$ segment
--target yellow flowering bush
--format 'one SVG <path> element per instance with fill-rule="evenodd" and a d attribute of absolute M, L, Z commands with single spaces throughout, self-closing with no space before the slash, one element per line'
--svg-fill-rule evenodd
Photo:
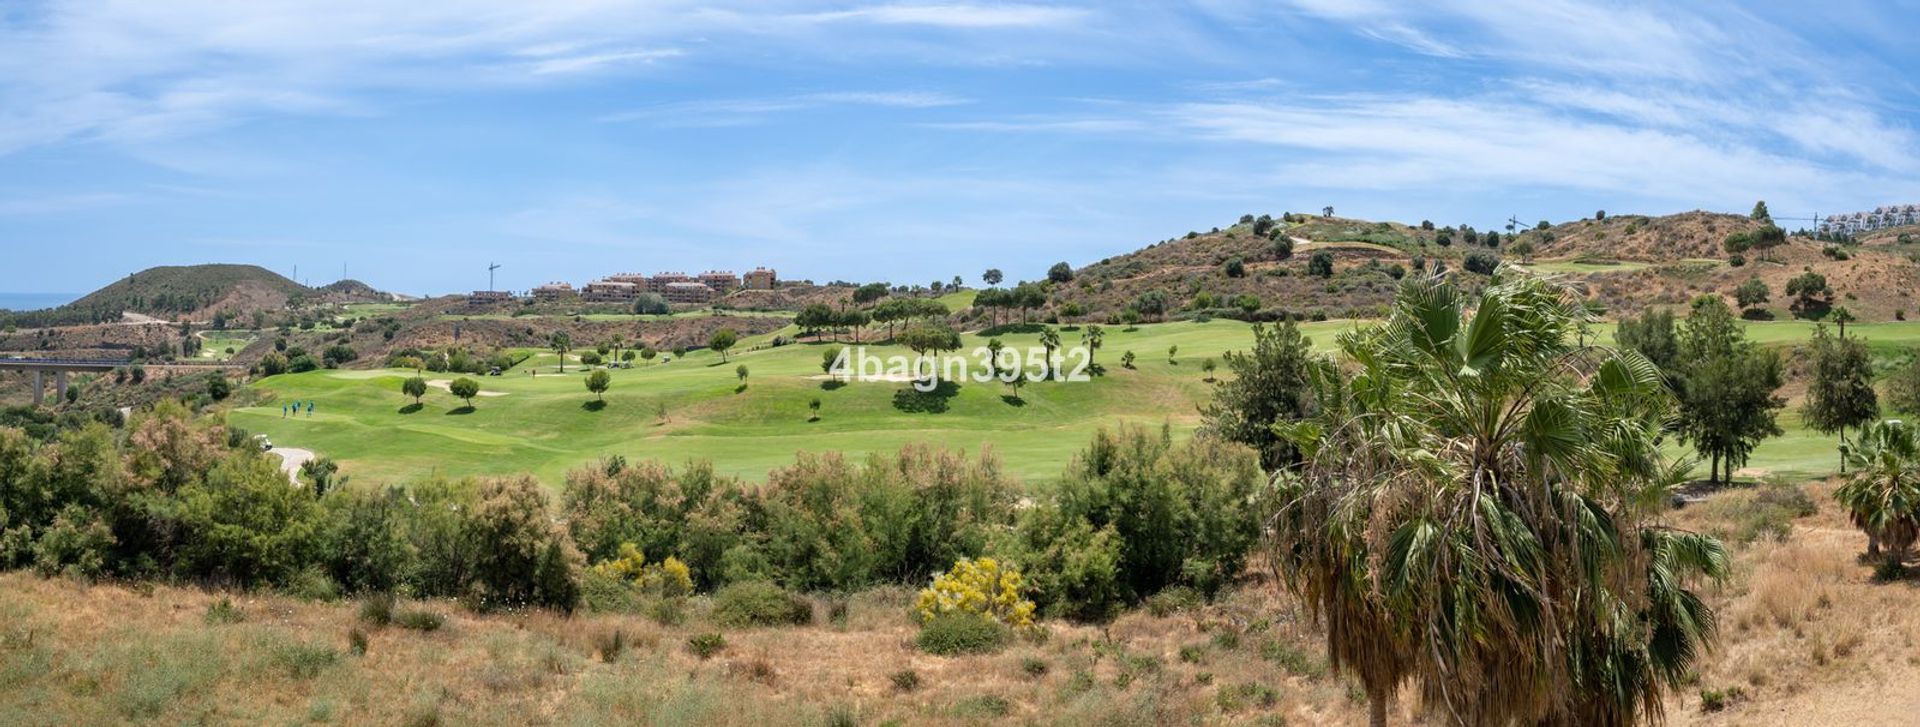
<path fill-rule="evenodd" d="M 915 608 L 923 622 L 929 622 L 942 615 L 952 613 L 978 614 L 1015 629 L 1033 628 L 1034 603 L 1021 597 L 1023 579 L 1018 570 L 1001 564 L 991 558 L 984 557 L 972 560 L 960 560 L 946 573 L 936 578 L 931 586 L 921 591 Z"/>
<path fill-rule="evenodd" d="M 595 565 L 594 570 L 600 574 L 665 597 L 683 597 L 691 594 L 693 589 L 690 568 L 676 557 L 669 556 L 657 564 L 648 564 L 644 555 L 633 543 L 621 543 L 617 557 Z"/>

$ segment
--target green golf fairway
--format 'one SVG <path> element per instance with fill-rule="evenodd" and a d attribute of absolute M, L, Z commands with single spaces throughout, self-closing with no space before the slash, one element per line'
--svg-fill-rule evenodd
<path fill-rule="evenodd" d="M 557 355 L 545 351 L 500 377 L 477 377 L 483 392 L 470 411 L 443 388 L 430 388 L 422 407 L 410 411 L 399 387 L 411 370 L 322 370 L 267 378 L 256 385 L 277 395 L 268 404 L 234 410 L 230 423 L 269 436 L 280 446 L 311 449 L 363 482 L 404 483 L 423 476 L 533 473 L 552 487 L 561 483 L 565 471 L 609 454 L 674 463 L 706 458 L 723 472 L 756 479 L 793 460 L 797 452 L 841 451 L 853 456 L 894 450 L 909 443 L 927 443 L 973 452 L 990 447 L 1012 475 L 1035 481 L 1056 475 L 1099 427 L 1126 421 L 1169 425 L 1185 437 L 1199 422 L 1198 404 L 1209 394 L 1201 362 L 1250 345 L 1249 325 L 1231 321 L 1144 324 L 1132 333 L 1110 325 L 1095 359 L 1107 372 L 1086 382 L 1045 382 L 1026 385 L 1015 402 L 1005 384 L 964 382 L 941 394 L 915 395 L 907 383 L 872 381 L 834 385 L 823 378 L 821 355 L 839 345 L 809 343 L 735 352 L 724 362 L 712 351 L 694 351 L 682 359 L 614 371 L 604 408 L 594 409 L 579 366 L 556 374 Z M 1316 346 L 1325 350 L 1349 321 L 1306 324 Z M 314 414 L 281 418 L 282 402 L 315 401 Z M 1001 335 L 1008 347 L 1038 347 L 1037 332 Z M 869 346 L 875 356 L 912 355 L 902 347 Z M 962 354 L 988 342 L 984 336 L 965 335 Z M 1129 349 L 1136 354 L 1136 370 L 1121 368 L 1120 357 Z M 741 350 L 766 345 L 770 335 L 742 340 Z M 1078 345 L 1079 330 L 1060 330 L 1064 344 Z M 820 420 L 810 421 L 809 401 L 821 399 Z M 744 388 L 735 373 L 739 364 L 751 369 Z M 1170 364 L 1167 348 L 1177 345 L 1180 351 Z M 428 372 L 429 381 L 455 378 Z"/>
<path fill-rule="evenodd" d="M 500 475 L 531 472 L 550 486 L 558 486 L 567 470 L 608 455 L 667 461 L 710 460 L 719 471 L 755 480 L 793 460 L 796 453 L 838 451 L 854 457 L 922 442 L 975 453 L 990 447 L 1010 474 L 1032 482 L 1055 477 L 1097 428 L 1124 422 L 1170 425 L 1179 436 L 1191 435 L 1209 390 L 1200 364 L 1251 344 L 1248 324 L 1221 320 L 1140 325 L 1134 332 L 1110 325 L 1096 359 L 1107 372 L 1087 382 L 1045 382 L 1024 386 L 1017 401 L 1005 385 L 964 382 L 938 394 L 915 395 L 907 383 L 872 381 L 834 385 L 823 379 L 821 355 L 839 345 L 806 343 L 767 349 L 772 334 L 744 340 L 727 361 L 711 351 L 696 351 L 679 360 L 616 371 L 603 408 L 584 386 L 584 369 L 572 364 L 559 375 L 556 354 L 544 351 L 501 377 L 477 377 L 483 391 L 471 410 L 441 387 L 432 388 L 417 411 L 399 389 L 410 370 L 325 370 L 271 377 L 255 385 L 276 395 L 268 404 L 234 410 L 231 423 L 268 436 L 279 446 L 303 448 L 334 459 L 360 482 L 402 484 L 429 475 Z M 1763 442 L 1747 467 L 1775 474 L 1811 477 L 1831 473 L 1837 465 L 1834 437 L 1805 429 L 1791 407 L 1780 418 L 1787 435 Z M 1848 334 L 1868 339 L 1878 353 L 1920 346 L 1920 323 L 1850 324 Z M 1810 337 L 1814 324 L 1802 322 L 1747 323 L 1750 338 L 1765 345 L 1785 345 Z M 1303 324 L 1317 349 L 1328 350 L 1351 320 Z M 280 404 L 289 401 L 315 401 L 314 414 L 282 418 Z M 1037 332 L 1001 335 L 1008 347 L 1038 346 Z M 869 346 L 874 356 L 911 355 L 899 346 Z M 1605 323 L 1595 329 L 1595 341 L 1610 344 L 1614 326 Z M 988 339 L 972 334 L 962 337 L 966 355 Z M 1078 345 L 1079 330 L 1060 330 L 1064 344 Z M 1135 370 L 1120 367 L 1121 355 L 1135 352 Z M 811 422 L 808 404 L 818 397 L 821 418 Z M 735 373 L 738 364 L 751 370 L 743 388 Z M 1174 364 L 1167 361 L 1168 346 L 1180 346 Z M 455 378 L 427 372 L 429 381 Z"/>

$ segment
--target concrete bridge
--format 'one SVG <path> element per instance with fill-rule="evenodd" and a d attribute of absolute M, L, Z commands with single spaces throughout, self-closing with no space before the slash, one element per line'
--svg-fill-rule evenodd
<path fill-rule="evenodd" d="M 68 385 L 68 374 L 72 372 L 107 372 L 132 363 L 127 360 L 100 360 L 45 358 L 0 358 L 0 370 L 16 370 L 31 373 L 33 381 L 33 399 L 36 406 L 44 404 L 45 380 L 47 373 L 53 373 L 57 402 L 65 398 Z"/>

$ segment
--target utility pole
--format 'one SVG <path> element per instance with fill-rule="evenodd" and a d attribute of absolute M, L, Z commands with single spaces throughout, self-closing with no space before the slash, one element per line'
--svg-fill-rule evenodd
<path fill-rule="evenodd" d="M 500 264 L 490 262 L 488 269 L 489 275 L 489 284 L 488 291 L 493 293 L 495 286 L 494 271 L 502 267 Z"/>

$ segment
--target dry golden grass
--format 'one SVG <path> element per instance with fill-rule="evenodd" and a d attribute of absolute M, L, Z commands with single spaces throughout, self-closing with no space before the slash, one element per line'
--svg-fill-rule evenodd
<path fill-rule="evenodd" d="M 1712 590 L 1709 599 L 1720 615 L 1721 637 L 1699 674 L 1699 690 L 1739 689 L 1741 696 L 1718 712 L 1704 712 L 1699 693 L 1678 695 L 1671 708 L 1675 723 L 1726 725 L 1831 724 L 1912 724 L 1920 720 L 1920 607 L 1920 590 L 1914 582 L 1874 583 L 1870 567 L 1858 561 L 1866 539 L 1847 522 L 1830 497 L 1830 484 L 1808 486 L 1820 512 L 1797 520 L 1785 540 L 1762 539 L 1736 552 L 1736 574 L 1727 585 Z M 1683 512 L 1678 519 L 1683 526 L 1709 529 L 1712 512 Z M 1716 498 L 1751 497 L 1751 492 L 1729 492 Z"/>
<path fill-rule="evenodd" d="M 1219 602 L 1198 608 L 1135 611 L 1104 627 L 1049 624 L 1046 639 L 1018 639 L 1000 653 L 949 658 L 922 654 L 915 646 L 909 589 L 879 589 L 854 596 L 837 624 L 823 602 L 811 627 L 734 630 L 716 628 L 697 599 L 680 626 L 663 626 L 640 616 L 519 613 L 476 616 L 448 603 L 401 604 L 445 613 L 447 623 L 431 633 L 360 622 L 357 603 L 309 603 L 275 595 L 218 593 L 163 586 L 90 585 L 11 572 L 0 581 L 0 723 L 30 725 L 150 723 L 545 724 L 775 725 L 798 724 L 1362 724 L 1365 711 L 1354 688 L 1327 668 L 1318 634 L 1281 595 L 1257 580 Z M 1736 575 L 1706 593 L 1721 616 L 1721 638 L 1689 688 L 1669 701 L 1669 721 L 1679 724 L 1891 724 L 1920 715 L 1920 593 L 1913 583 L 1878 584 L 1856 559 L 1865 542 L 1834 509 L 1825 485 L 1811 487 L 1819 513 L 1792 521 L 1784 538 L 1765 535 L 1735 550 Z M 1675 514 L 1680 527 L 1733 531 L 1751 529 L 1733 520 L 1755 517 L 1754 491 L 1730 491 Z M 727 647 L 704 661 L 688 649 L 689 638 L 724 631 Z M 1703 712 L 1701 691 L 1739 692 L 1720 711 Z M 221 599 L 229 599 L 242 619 L 228 624 L 207 615 Z M 349 634 L 357 630 L 367 637 L 365 655 L 355 654 Z M 1395 723 L 1417 723 L 1409 705 L 1401 704 Z"/>
<path fill-rule="evenodd" d="M 1054 724 L 1154 724 L 1193 721 L 1215 724 L 1347 724 L 1361 719 L 1344 680 L 1327 673 L 1317 639 L 1269 589 L 1253 587 L 1214 605 L 1157 617 L 1141 610 L 1103 628 L 1053 624 L 1044 639 L 1018 639 L 1000 653 L 952 658 L 927 655 L 915 648 L 909 591 L 885 588 L 853 597 L 843 625 L 817 618 L 815 626 L 725 631 L 726 649 L 704 661 L 688 650 L 688 639 L 715 630 L 697 602 L 683 626 L 664 627 L 638 616 L 586 615 L 570 618 L 543 612 L 474 616 L 446 603 L 412 604 L 448 614 L 447 624 L 432 633 L 363 624 L 356 603 L 307 603 L 275 595 L 221 594 L 182 588 L 82 584 L 13 573 L 0 576 L 0 708 L 10 724 L 208 723 L 497 724 L 830 724 L 849 716 L 856 724 L 975 724 L 983 721 Z M 207 611 L 225 597 L 242 615 L 238 623 L 209 622 Z M 349 634 L 357 629 L 368 638 L 365 655 L 355 655 Z M 917 676 L 915 689 L 901 689 L 894 676 L 907 671 Z M 623 649 L 608 648 L 617 629 Z"/>

